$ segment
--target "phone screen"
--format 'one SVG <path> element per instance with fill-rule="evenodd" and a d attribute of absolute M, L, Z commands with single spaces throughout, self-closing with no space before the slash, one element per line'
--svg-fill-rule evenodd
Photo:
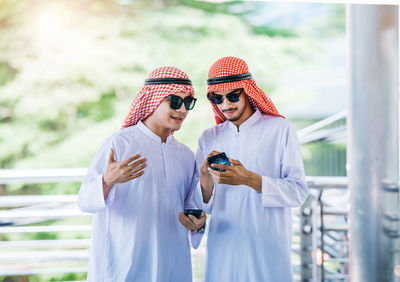
<path fill-rule="evenodd" d="M 219 171 L 225 171 L 224 169 L 216 168 L 211 166 L 212 163 L 217 164 L 231 165 L 225 153 L 223 151 L 222 153 L 212 156 L 207 159 L 209 164 L 210 165 L 212 169 Z"/>

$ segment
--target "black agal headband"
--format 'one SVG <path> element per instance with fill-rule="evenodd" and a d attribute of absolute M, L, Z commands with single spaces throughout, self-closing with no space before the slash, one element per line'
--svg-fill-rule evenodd
<path fill-rule="evenodd" d="M 164 84 L 181 84 L 193 86 L 191 80 L 182 78 L 151 78 L 145 80 L 145 85 Z"/>
<path fill-rule="evenodd" d="M 245 73 L 241 74 L 234 75 L 219 77 L 211 78 L 207 79 L 207 84 L 210 85 L 225 83 L 230 82 L 234 82 L 249 79 L 253 78 L 252 77 L 251 73 Z"/>

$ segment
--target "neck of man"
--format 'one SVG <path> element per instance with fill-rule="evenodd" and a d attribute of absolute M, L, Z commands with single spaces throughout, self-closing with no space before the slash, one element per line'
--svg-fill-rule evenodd
<path fill-rule="evenodd" d="M 246 105 L 244 110 L 242 114 L 238 120 L 231 122 L 234 124 L 235 124 L 239 132 L 239 128 L 241 124 L 242 124 L 249 118 L 253 115 L 255 111 L 251 106 L 248 100 L 246 98 Z"/>
<path fill-rule="evenodd" d="M 171 130 L 167 128 L 161 126 L 157 124 L 152 121 L 151 117 L 149 117 L 142 121 L 153 133 L 160 137 L 162 142 L 165 143 L 167 138 L 171 133 Z"/>

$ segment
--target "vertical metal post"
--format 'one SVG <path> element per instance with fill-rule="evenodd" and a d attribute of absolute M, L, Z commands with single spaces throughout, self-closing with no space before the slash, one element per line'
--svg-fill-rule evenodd
<path fill-rule="evenodd" d="M 385 206 L 381 184 L 385 178 L 397 183 L 399 179 L 399 107 L 398 38 L 398 7 L 387 5 L 348 5 L 349 60 L 350 66 L 350 90 L 348 104 L 348 170 L 350 194 L 350 273 L 351 281 L 393 281 L 393 258 L 391 250 L 394 241 L 383 233 L 382 223 Z"/>
<path fill-rule="evenodd" d="M 311 194 L 302 206 L 300 215 L 301 217 L 301 228 L 300 232 L 301 242 L 301 253 L 300 251 L 301 259 L 301 282 L 308 282 L 310 281 L 315 282 L 319 280 L 317 280 L 318 270 L 316 262 L 317 238 L 318 226 L 317 222 L 318 212 L 316 209 L 316 200 Z"/>
<path fill-rule="evenodd" d="M 323 190 L 322 189 L 319 195 L 318 200 L 318 201 L 320 209 L 320 239 L 321 259 L 321 281 L 324 282 L 325 280 L 325 265 L 324 258 L 325 250 L 324 237 L 325 233 L 324 218 L 324 205 L 322 199 Z"/>

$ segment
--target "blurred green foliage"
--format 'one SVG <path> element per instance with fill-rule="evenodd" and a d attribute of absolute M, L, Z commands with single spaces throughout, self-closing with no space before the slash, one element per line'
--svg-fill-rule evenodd
<path fill-rule="evenodd" d="M 267 35 L 271 37 L 279 36 L 280 37 L 293 37 L 297 36 L 294 30 L 290 29 L 279 29 L 273 28 L 266 26 L 253 26 L 252 28 L 255 34 L 263 35 L 261 34 Z"/>
<path fill-rule="evenodd" d="M 6 62 L 1 62 L 0 60 L 0 86 L 3 86 L 14 79 L 15 75 L 17 74 L 17 70 L 13 68 Z"/>
<path fill-rule="evenodd" d="M 247 61 L 258 83 L 272 98 L 279 108 L 290 102 L 281 95 L 276 97 L 274 93 L 284 93 L 285 85 L 276 84 L 277 75 L 283 70 L 300 65 L 305 68 L 311 68 L 317 63 L 312 60 L 313 54 L 319 50 L 318 40 L 295 31 L 252 26 L 236 13 L 230 12 L 229 7 L 242 2 L 236 1 L 219 4 L 199 1 L 131 1 L 129 5 L 120 5 L 114 1 L 38 1 L 34 7 L 27 2 L 22 6 L 1 0 L 2 14 L 7 27 L 0 31 L 0 148 L 0 168 L 86 167 L 104 138 L 119 129 L 133 98 L 141 87 L 144 79 L 151 70 L 160 65 L 174 65 L 188 73 L 194 84 L 199 100 L 194 111 L 190 113 L 182 128 L 174 136 L 194 150 L 197 146 L 197 138 L 204 129 L 213 125 L 213 116 L 208 102 L 205 98 L 205 81 L 209 66 L 220 57 L 230 55 L 241 57 Z M 26 192 L 26 186 L 9 187 L 11 193 Z M 335 18 L 339 27 L 343 15 L 339 13 Z M 78 187 L 72 185 L 73 189 L 63 188 L 75 193 Z M 330 27 L 324 26 L 326 33 L 337 26 Z"/>
<path fill-rule="evenodd" d="M 347 151 L 345 142 L 342 140 L 323 140 L 301 145 L 301 148 L 306 176 L 346 176 L 346 157 Z M 304 128 L 318 121 L 317 119 L 310 119 L 299 118 L 293 121 L 293 123 L 296 128 Z M 334 128 L 336 127 L 345 126 L 347 120 L 341 119 L 323 128 L 325 129 Z"/>

